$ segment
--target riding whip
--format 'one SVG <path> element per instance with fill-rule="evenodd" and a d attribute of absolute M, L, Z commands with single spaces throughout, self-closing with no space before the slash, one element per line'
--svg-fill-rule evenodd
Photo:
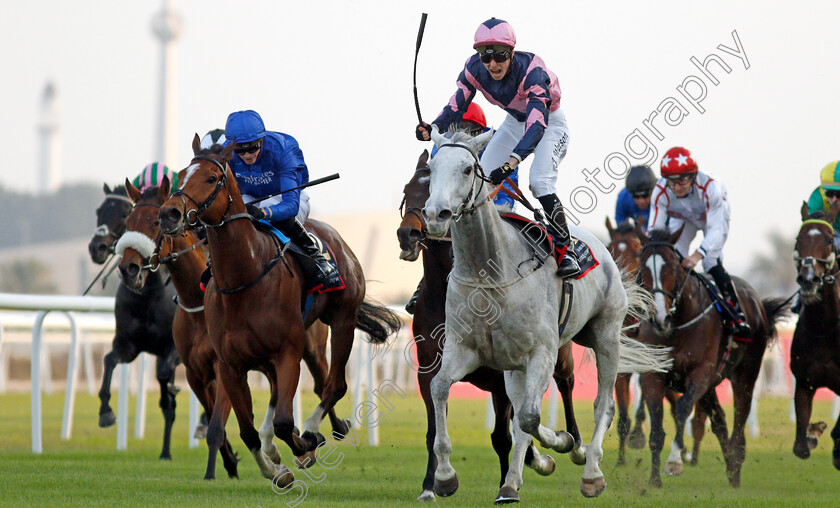
<path fill-rule="evenodd" d="M 260 201 L 289 192 L 313 186 L 319 184 L 334 180 L 340 178 L 340 173 L 336 173 L 309 182 L 305 184 L 301 185 L 288 189 L 253 200 L 245 203 L 246 205 L 256 203 L 254 202 Z"/>
<path fill-rule="evenodd" d="M 422 13 L 416 44 L 416 48 L 414 64 L 413 82 L 414 86 L 413 88 L 415 105 L 419 124 L 423 124 L 418 98 L 416 73 L 417 67 L 417 62 L 419 51 L 422 41 L 427 17 L 427 13 Z"/>

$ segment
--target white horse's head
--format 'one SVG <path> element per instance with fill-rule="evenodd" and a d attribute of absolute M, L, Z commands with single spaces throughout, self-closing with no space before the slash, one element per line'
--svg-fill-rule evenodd
<path fill-rule="evenodd" d="M 431 173 L 430 188 L 430 196 L 425 205 L 423 212 L 430 236 L 444 236 L 453 219 L 458 217 L 465 209 L 474 205 L 479 198 L 483 198 L 488 191 L 482 191 L 481 187 L 485 182 L 480 178 L 485 175 L 475 174 L 479 170 L 477 154 L 487 143 L 492 135 L 492 130 L 472 138 L 467 132 L 455 131 L 450 139 L 433 129 L 431 136 L 439 151 L 430 162 Z"/>

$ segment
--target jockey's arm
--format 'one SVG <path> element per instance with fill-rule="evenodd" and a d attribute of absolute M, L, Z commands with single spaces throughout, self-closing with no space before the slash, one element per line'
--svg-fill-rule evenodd
<path fill-rule="evenodd" d="M 708 185 L 707 191 L 708 199 L 708 208 L 706 214 L 706 226 L 703 240 L 698 250 L 704 257 L 707 252 L 722 250 L 729 230 L 729 218 L 727 214 L 727 209 L 724 198 L 725 190 L 713 182 Z"/>

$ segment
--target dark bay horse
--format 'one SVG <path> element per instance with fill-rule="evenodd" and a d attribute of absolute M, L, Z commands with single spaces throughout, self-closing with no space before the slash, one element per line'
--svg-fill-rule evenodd
<path fill-rule="evenodd" d="M 172 323 L 176 307 L 171 298 L 176 294 L 171 285 L 164 284 L 164 277 L 160 271 L 149 277 L 141 291 L 133 291 L 123 284 L 119 285 L 115 299 L 115 315 L 116 331 L 111 350 L 104 358 L 103 380 L 99 395 L 101 403 L 99 413 L 99 427 L 109 427 L 117 421 L 109 402 L 111 396 L 110 389 L 113 372 L 118 364 L 132 362 L 142 351 L 157 356 L 156 376 L 160 385 L 161 395 L 160 404 L 165 420 L 163 445 L 160 459 L 171 459 L 170 446 L 171 430 L 175 417 L 175 397 L 177 390 L 174 385 L 175 368 L 180 361 L 172 337 Z M 89 245 L 89 252 L 93 261 L 102 264 L 114 251 L 117 242 L 125 230 L 125 221 L 133 205 L 124 188 L 120 185 L 112 191 L 106 183 L 104 187 L 106 198 L 97 210 L 97 230 Z"/>
<path fill-rule="evenodd" d="M 715 303 L 695 273 L 682 268 L 682 257 L 673 246 L 683 230 L 671 234 L 658 230 L 651 233 L 651 239 L 642 238 L 643 247 L 640 257 L 640 271 L 644 288 L 654 294 L 655 307 L 653 318 L 641 324 L 638 337 L 640 341 L 673 347 L 674 368 L 666 374 L 643 374 L 641 378 L 643 395 L 651 417 L 651 431 L 649 441 L 652 457 L 650 484 L 658 488 L 662 485 L 659 470 L 665 435 L 662 425 L 662 401 L 665 389 L 669 388 L 682 393 L 676 404 L 676 434 L 665 470 L 666 474 L 680 474 L 682 470 L 680 452 L 684 447 L 683 441 L 684 425 L 693 407 L 698 404 L 711 420 L 711 429 L 718 438 L 724 455 L 729 483 L 739 488 L 741 467 L 745 459 L 745 442 L 744 427 L 750 411 L 753 390 L 767 344 L 776 334 L 775 324 L 787 313 L 782 299 L 760 299 L 755 290 L 742 279 L 733 276 L 733 282 L 753 332 L 752 337 L 735 340 L 729 337 L 715 308 Z M 732 435 L 728 435 L 724 412 L 718 400 L 715 388 L 725 377 L 731 381 L 735 408 Z"/>
<path fill-rule="evenodd" d="M 314 451 L 325 439 L 319 432 L 320 422 L 346 392 L 345 366 L 351 352 L 356 327 L 368 333 L 372 342 L 383 343 L 400 328 L 399 318 L 386 308 L 365 301 L 365 283 L 360 264 L 348 246 L 331 227 L 318 221 L 309 221 L 310 228 L 329 246 L 343 276 L 346 289 L 315 295 L 310 303 L 305 292 L 303 273 L 297 260 L 289 256 L 274 237 L 259 233 L 251 221 L 228 163 L 234 144 L 229 145 L 221 154 L 203 154 L 197 134 L 193 142 L 194 159 L 179 175 L 181 186 L 163 205 L 159 213 L 161 228 L 167 235 L 175 235 L 185 228 L 202 224 L 206 227 L 213 276 L 205 294 L 204 305 L 209 334 L 218 358 L 218 375 L 230 400 L 239 424 L 241 437 L 256 460 L 262 474 L 280 485 L 288 485 L 294 480 L 290 469 L 282 465 L 278 468 L 260 448 L 260 436 L 255 427 L 247 371 L 258 369 L 273 369 L 276 374 L 277 407 L 273 416 L 273 432 L 291 448 L 299 465 L 310 465 Z M 292 401 L 297 388 L 302 356 L 305 345 L 305 331 L 318 318 L 331 328 L 331 361 L 320 404 L 303 426 L 303 435 L 298 432 L 293 418 Z"/>
<path fill-rule="evenodd" d="M 413 324 L 414 341 L 416 346 L 418 385 L 426 408 L 427 424 L 426 442 L 428 457 L 426 473 L 422 485 L 423 491 L 417 500 L 434 500 L 434 474 L 437 464 L 433 448 L 436 433 L 433 403 L 430 388 L 431 381 L 439 370 L 443 347 L 447 278 L 452 268 L 451 242 L 427 237 L 426 223 L 420 212 L 429 196 L 429 183 L 428 150 L 420 155 L 414 175 L 404 188 L 404 200 L 400 208 L 405 210 L 397 234 L 402 253 L 399 258 L 414 262 L 422 253 L 424 276 L 419 291 Z M 481 367 L 462 380 L 491 393 L 495 414 L 495 425 L 490 439 L 499 459 L 502 485 L 509 468 L 509 458 L 512 442 L 509 423 L 512 416 L 512 405 L 506 393 L 502 372 L 485 367 Z M 553 377 L 563 399 L 567 430 L 575 438 L 575 448 L 570 457 L 579 464 L 583 464 L 585 457 L 580 449 L 581 437 L 576 423 L 572 401 L 572 391 L 574 384 L 574 362 L 571 343 L 567 343 L 559 351 Z M 541 475 L 551 474 L 556 466 L 549 455 L 541 456 L 530 447 L 526 453 L 525 463 Z"/>
<path fill-rule="evenodd" d="M 224 426 L 231 408 L 228 398 L 216 381 L 216 365 L 218 360 L 208 334 L 203 308 L 204 293 L 200 287 L 200 278 L 206 266 L 207 254 L 195 232 L 190 230 L 174 237 L 163 240 L 158 217 L 159 209 L 171 193 L 169 179 L 165 176 L 160 187 L 150 187 L 141 192 L 127 181 L 126 188 L 136 207 L 127 220 L 126 237 L 133 236 L 130 247 L 125 249 L 119 266 L 124 283 L 134 289 L 141 289 L 150 270 L 160 265 L 167 265 L 178 294 L 179 304 L 173 325 L 173 337 L 180 356 L 186 368 L 187 380 L 207 414 L 213 414 L 216 398 L 221 401 L 218 418 L 212 420 L 207 439 L 209 455 L 205 479 L 214 479 L 216 452 L 220 450 L 225 468 L 231 477 L 237 477 L 236 458 L 224 433 Z M 320 395 L 328 370 L 326 358 L 327 326 L 316 320 L 307 331 L 307 341 L 303 359 L 313 376 L 316 393 Z M 279 454 L 272 442 L 273 434 L 271 419 L 277 401 L 271 401 L 266 421 L 260 429 L 263 451 L 279 463 Z M 343 435 L 349 430 L 346 423 L 336 417 L 332 410 L 330 416 L 334 432 Z M 263 371 L 272 384 L 276 382 L 274 370 Z"/>
<path fill-rule="evenodd" d="M 793 451 L 798 458 L 807 459 L 810 455 L 810 450 L 816 446 L 816 439 L 809 436 L 813 398 L 817 388 L 826 387 L 840 395 L 840 277 L 838 277 L 837 252 L 833 241 L 834 233 L 833 223 L 837 215 L 839 206 L 834 206 L 827 214 L 820 212 L 809 216 L 807 203 L 803 203 L 801 214 L 803 222 L 796 240 L 794 257 L 798 270 L 797 282 L 800 286 L 802 307 L 792 340 L 790 358 L 790 368 L 796 380 L 794 399 L 796 418 L 796 435 Z M 832 457 L 834 467 L 840 470 L 840 418 L 830 432 L 834 442 Z"/>
<path fill-rule="evenodd" d="M 628 409 L 630 405 L 630 388 L 631 374 L 621 373 L 617 375 L 615 388 L 616 402 L 619 414 L 617 426 L 619 441 L 618 465 L 625 465 L 625 444 L 635 449 L 643 449 L 646 443 L 643 426 L 646 416 L 644 403 L 639 404 L 635 414 L 636 420 L 632 430 Z M 608 216 L 605 223 L 610 237 L 610 243 L 606 246 L 617 265 L 637 279 L 639 268 L 639 258 L 642 248 L 639 232 L 628 220 L 613 226 Z M 695 416 L 692 422 L 692 432 L 694 439 L 694 450 L 691 456 L 690 464 L 697 465 L 699 448 L 705 429 L 705 415 L 695 407 Z M 628 330 L 627 334 L 634 337 L 638 335 L 638 331 L 631 328 L 640 326 L 632 316 L 625 317 L 624 326 Z M 676 418 L 674 411 L 676 401 L 680 394 L 666 388 L 665 397 L 671 405 L 672 415 Z"/>

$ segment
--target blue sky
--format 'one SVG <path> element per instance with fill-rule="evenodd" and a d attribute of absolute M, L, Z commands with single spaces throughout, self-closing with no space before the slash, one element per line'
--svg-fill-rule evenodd
<path fill-rule="evenodd" d="M 625 139 L 637 129 L 651 137 L 643 122 L 670 97 L 681 103 L 687 111 L 676 125 L 659 124 L 663 140 L 654 143 L 659 156 L 674 144 L 690 148 L 702 168 L 725 182 L 732 205 L 732 222 L 724 258 L 735 270 L 748 264 L 747 254 L 765 249 L 764 235 L 775 227 L 792 236 L 798 228 L 800 204 L 818 183 L 818 171 L 830 161 L 839 159 L 840 59 L 835 29 L 840 7 L 830 2 L 805 2 L 778 8 L 762 2 L 696 2 L 691 5 L 669 2 L 465 2 L 326 1 L 295 4 L 273 1 L 176 0 L 172 4 L 185 23 L 178 47 L 178 131 L 180 160 L 165 162 L 177 168 L 186 165 L 192 134 L 222 126 L 229 111 L 250 108 L 260 111 L 269 129 L 291 133 L 301 144 L 313 178 L 340 171 L 342 179 L 312 190 L 313 214 L 377 210 L 393 213 L 423 145 L 414 139 L 415 116 L 412 92 L 412 67 L 420 8 L 430 13 L 418 66 L 420 102 L 425 120 L 432 121 L 454 90 L 454 81 L 470 51 L 476 24 L 492 16 L 509 20 L 517 31 L 518 49 L 538 53 L 559 78 L 571 135 L 569 152 L 559 171 L 558 194 L 567 205 L 571 191 L 583 185 L 593 189 L 598 202 L 590 213 L 575 213 L 585 226 L 603 235 L 604 216 L 613 212 L 616 191 L 605 194 L 586 181 L 584 170 L 600 169 L 597 179 L 604 188 L 615 182 L 602 167 L 610 153 L 625 151 Z M 55 81 L 61 101 L 63 180 L 117 184 L 153 160 L 158 49 L 149 24 L 161 2 L 56 1 L 7 2 L 0 25 L 6 71 L 0 95 L 0 133 L 8 145 L 0 185 L 17 190 L 35 190 L 39 98 L 47 79 Z M 707 86 L 701 114 L 676 88 L 693 75 Z M 733 69 L 728 74 L 710 65 L 720 84 L 713 85 L 689 59 L 703 60 L 714 52 Z M 732 31 L 736 31 L 750 65 L 718 48 L 719 44 L 735 49 Z M 484 108 L 490 123 L 498 126 L 505 114 L 490 106 Z M 690 94 L 701 91 L 696 83 L 687 85 Z"/>

